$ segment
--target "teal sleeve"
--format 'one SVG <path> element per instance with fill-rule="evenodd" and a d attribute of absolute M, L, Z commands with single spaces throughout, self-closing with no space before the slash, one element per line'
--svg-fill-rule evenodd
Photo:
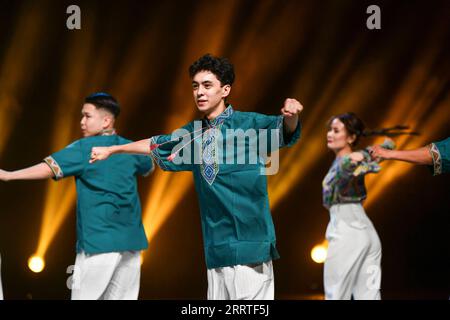
<path fill-rule="evenodd" d="M 148 176 L 154 169 L 154 163 L 151 157 L 144 155 L 138 155 L 136 156 L 137 160 L 137 173 L 140 175 L 144 176 Z"/>
<path fill-rule="evenodd" d="M 434 175 L 438 175 L 444 173 L 450 173 L 450 137 L 445 139 L 437 142 L 432 143 L 429 147 L 431 156 L 433 161 L 432 170 Z"/>
<path fill-rule="evenodd" d="M 63 149 L 45 158 L 43 161 L 50 167 L 54 174 L 54 178 L 53 179 L 57 180 L 61 179 L 65 177 L 81 175 L 89 159 L 83 156 L 82 148 L 80 140 L 77 140 Z"/>
<path fill-rule="evenodd" d="M 188 124 L 170 135 L 159 135 L 150 138 L 150 155 L 162 170 L 167 171 L 192 171 L 194 162 L 195 140 L 190 140 L 195 138 L 195 133 L 192 133 L 192 125 Z"/>
<path fill-rule="evenodd" d="M 269 150 L 273 151 L 279 148 L 285 147 L 285 146 L 289 147 L 296 143 L 299 139 L 301 134 L 301 124 L 299 121 L 294 132 L 287 134 L 284 125 L 284 116 L 280 115 L 275 116 L 273 115 L 256 114 L 254 121 L 255 121 L 255 129 L 259 130 L 263 129 L 267 130 L 266 138 L 270 146 Z M 271 142 L 274 141 L 274 137 L 277 137 L 278 144 L 278 148 Z"/>

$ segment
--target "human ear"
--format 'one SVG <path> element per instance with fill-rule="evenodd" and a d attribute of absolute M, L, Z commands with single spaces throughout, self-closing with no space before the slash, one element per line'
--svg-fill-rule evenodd
<path fill-rule="evenodd" d="M 347 138 L 347 140 L 348 144 L 352 145 L 355 141 L 356 140 L 356 136 L 357 135 L 353 134 L 351 135 Z"/>
<path fill-rule="evenodd" d="M 230 94 L 231 90 L 231 85 L 227 85 L 229 84 L 225 85 L 222 88 L 222 98 L 225 98 Z"/>
<path fill-rule="evenodd" d="M 105 115 L 103 118 L 103 129 L 106 129 L 111 125 L 112 121 L 112 117 L 108 115 Z"/>

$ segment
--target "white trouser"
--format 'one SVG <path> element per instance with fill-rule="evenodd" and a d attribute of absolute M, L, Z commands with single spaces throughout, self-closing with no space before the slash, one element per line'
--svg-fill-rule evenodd
<path fill-rule="evenodd" d="M 208 285 L 207 300 L 274 300 L 274 281 L 272 260 L 261 264 L 243 265 L 238 265 L 227 267 L 216 268 L 207 270 Z"/>
<path fill-rule="evenodd" d="M 2 287 L 1 274 L 1 254 L 0 257 L 0 300 L 3 300 L 3 291 Z"/>
<path fill-rule="evenodd" d="M 139 292 L 141 260 L 139 251 L 125 251 L 123 252 L 114 252 L 88 255 L 83 252 L 77 254 L 72 279 L 72 291 L 71 300 L 137 300 Z"/>
<path fill-rule="evenodd" d="M 351 299 L 352 295 L 355 300 L 377 300 L 381 299 L 380 293 L 381 273 L 381 244 L 376 231 L 372 223 L 366 214 L 361 204 L 339 204 L 333 205 L 330 209 L 330 221 L 327 228 L 326 235 L 328 242 L 328 248 L 327 257 L 324 266 L 324 279 L 325 299 L 330 300 L 340 300 Z"/>

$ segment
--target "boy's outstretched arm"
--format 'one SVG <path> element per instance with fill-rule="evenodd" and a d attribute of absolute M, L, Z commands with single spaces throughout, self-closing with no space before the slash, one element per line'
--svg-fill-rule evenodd
<path fill-rule="evenodd" d="M 14 171 L 10 171 L 0 170 L 0 181 L 23 180 L 33 180 L 46 179 L 54 177 L 54 173 L 46 163 L 39 163 L 39 164 L 23 169 Z"/>
<path fill-rule="evenodd" d="M 387 160 L 398 160 L 408 162 L 415 164 L 424 165 L 432 165 L 433 161 L 428 147 L 423 147 L 413 150 L 390 150 L 383 148 L 380 146 L 373 146 L 370 152 L 372 158 L 379 158 Z"/>

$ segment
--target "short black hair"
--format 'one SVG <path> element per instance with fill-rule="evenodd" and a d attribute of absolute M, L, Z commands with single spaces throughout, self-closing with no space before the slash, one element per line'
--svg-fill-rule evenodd
<path fill-rule="evenodd" d="M 120 112 L 120 107 L 116 99 L 111 95 L 105 92 L 95 92 L 86 97 L 84 101 L 85 103 L 89 103 L 95 105 L 97 109 L 104 109 L 110 112 L 116 118 L 119 116 Z"/>
<path fill-rule="evenodd" d="M 192 64 L 189 68 L 189 74 L 192 79 L 198 72 L 205 71 L 209 71 L 215 75 L 221 83 L 221 86 L 228 85 L 232 85 L 235 79 L 234 68 L 228 59 L 213 56 L 210 54 L 205 54 Z"/>

